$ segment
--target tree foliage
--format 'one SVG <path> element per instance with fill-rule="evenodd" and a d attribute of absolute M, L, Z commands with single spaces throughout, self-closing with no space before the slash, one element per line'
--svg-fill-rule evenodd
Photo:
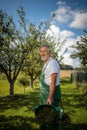
<path fill-rule="evenodd" d="M 76 46 L 73 46 L 71 47 L 76 49 L 71 56 L 73 58 L 79 58 L 80 60 L 81 65 L 86 68 L 87 66 L 87 31 L 84 32 L 86 33 L 82 36 L 81 36 L 79 41 L 77 41 Z"/>
<path fill-rule="evenodd" d="M 28 55 L 26 60 L 25 61 L 24 68 L 23 66 L 23 71 L 28 75 L 30 79 L 30 84 L 32 88 L 33 86 L 34 80 L 39 76 L 41 69 L 41 62 L 40 57 L 38 51 L 39 53 L 39 49 L 38 49 L 41 43 L 43 43 L 41 41 L 42 37 L 41 39 L 42 33 L 42 31 L 40 34 L 40 30 L 37 30 L 34 24 L 30 24 L 28 36 L 26 39 L 26 40 L 29 44 L 31 49 L 31 53 Z"/>
<path fill-rule="evenodd" d="M 20 71 L 22 67 L 24 61 L 27 55 L 29 50 L 28 49 L 27 44 L 25 44 L 25 42 L 23 38 L 20 34 L 20 33 L 17 29 L 14 22 L 12 17 L 7 15 L 7 13 L 6 13 L 1 10 L 0 11 L 0 67 L 1 69 L 5 74 L 9 82 L 10 86 L 10 95 L 13 95 L 14 93 L 14 82 L 15 82 Z M 23 12 L 21 12 L 21 14 L 23 17 Z M 19 10 L 21 11 L 21 9 Z"/>

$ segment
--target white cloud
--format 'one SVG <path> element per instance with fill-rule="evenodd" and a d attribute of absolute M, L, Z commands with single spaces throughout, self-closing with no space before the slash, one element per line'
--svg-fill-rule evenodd
<path fill-rule="evenodd" d="M 68 64 L 66 65 L 71 65 L 75 68 L 80 66 L 79 59 L 71 59 L 69 54 L 67 52 L 64 56 L 63 63 Z"/>
<path fill-rule="evenodd" d="M 60 32 L 60 31 L 59 27 L 55 26 L 56 25 L 51 25 L 49 30 L 47 30 L 47 34 L 49 34 L 51 36 L 58 36 Z"/>
<path fill-rule="evenodd" d="M 87 27 L 87 9 L 86 11 L 82 10 L 76 10 L 78 9 L 72 10 L 71 7 L 67 6 L 64 2 L 60 1 L 56 4 L 58 4 L 58 9 L 52 12 L 52 14 L 56 14 L 52 16 L 54 16 L 53 19 L 55 21 L 59 22 L 60 23 L 64 23 L 71 27 L 76 28 L 83 29 Z"/>
<path fill-rule="evenodd" d="M 70 27 L 79 28 L 83 29 L 83 28 L 87 27 L 87 12 L 83 13 L 85 12 L 77 12 L 73 15 L 75 15 L 72 22 L 70 23 Z"/>
<path fill-rule="evenodd" d="M 74 67 L 78 67 L 79 63 L 79 62 L 76 58 L 74 61 L 71 57 L 70 59 L 70 54 L 72 53 L 74 49 L 73 49 L 69 46 L 75 45 L 78 38 L 79 40 L 79 38 L 78 36 L 75 40 L 74 35 L 74 33 L 70 31 L 66 30 L 61 31 L 59 27 L 55 25 L 51 25 L 50 29 L 48 30 L 47 31 L 47 35 L 49 35 L 55 39 L 55 41 L 59 41 L 58 40 L 59 37 L 61 42 L 62 41 L 65 39 L 66 39 L 66 41 L 63 47 L 62 48 L 61 53 L 60 51 L 60 55 L 63 54 L 64 56 L 63 63 L 71 65 Z M 67 47 L 68 51 L 64 54 L 63 53 Z"/>
<path fill-rule="evenodd" d="M 65 2 L 59 1 L 58 0 L 57 5 L 61 6 L 65 5 Z"/>
<path fill-rule="evenodd" d="M 74 36 L 74 33 L 70 31 L 66 30 L 61 31 L 59 27 L 55 25 L 51 25 L 50 27 L 51 28 L 47 30 L 47 35 L 49 35 L 55 39 L 56 40 L 58 40 L 60 37 L 60 41 L 62 41 L 66 39 Z"/>
<path fill-rule="evenodd" d="M 61 32 L 61 37 L 66 38 L 73 37 L 74 35 L 74 33 L 70 31 L 64 30 Z"/>
<path fill-rule="evenodd" d="M 59 22 L 63 23 L 67 23 L 72 17 L 72 11 L 70 11 L 70 9 L 65 6 L 66 7 L 60 7 L 55 11 L 51 13 L 55 14 L 55 17 L 53 19 Z"/>

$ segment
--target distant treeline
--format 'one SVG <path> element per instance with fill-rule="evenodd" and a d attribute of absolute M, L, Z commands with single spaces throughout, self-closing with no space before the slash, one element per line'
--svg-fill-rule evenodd
<path fill-rule="evenodd" d="M 64 64 L 61 64 L 60 66 L 61 70 L 73 70 L 73 66 Z"/>

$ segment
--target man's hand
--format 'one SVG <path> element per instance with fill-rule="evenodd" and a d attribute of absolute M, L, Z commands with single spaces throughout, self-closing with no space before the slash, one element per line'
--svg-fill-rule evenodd
<path fill-rule="evenodd" d="M 53 103 L 53 99 L 49 99 L 48 97 L 47 102 L 47 104 L 52 105 Z"/>

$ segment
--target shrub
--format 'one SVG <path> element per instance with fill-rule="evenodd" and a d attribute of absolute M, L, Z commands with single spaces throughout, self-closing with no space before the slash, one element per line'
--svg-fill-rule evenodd
<path fill-rule="evenodd" d="M 19 84 L 23 86 L 29 86 L 29 82 L 27 78 L 23 77 L 19 79 Z"/>

